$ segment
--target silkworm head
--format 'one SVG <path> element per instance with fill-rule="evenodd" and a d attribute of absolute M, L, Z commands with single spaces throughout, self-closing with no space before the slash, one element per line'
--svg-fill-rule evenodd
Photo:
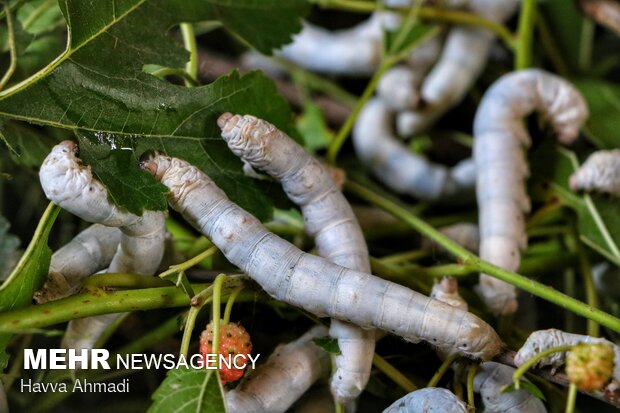
<path fill-rule="evenodd" d="M 58 204 L 62 203 L 64 200 L 73 198 L 80 195 L 85 188 L 93 181 L 91 172 L 89 167 L 84 166 L 76 155 L 78 147 L 75 143 L 67 140 L 62 142 L 55 146 L 45 159 L 39 171 L 40 182 L 45 193 L 48 198 Z"/>
<path fill-rule="evenodd" d="M 273 136 L 280 133 L 272 124 L 263 120 L 250 115 L 233 115 L 229 113 L 224 113 L 218 120 L 218 124 L 222 131 L 222 136 L 233 153 L 251 163 L 254 167 L 261 168 L 271 163 L 268 149 L 271 144 Z"/>
<path fill-rule="evenodd" d="M 467 312 L 467 316 L 462 321 L 460 325 L 457 334 L 458 339 L 455 345 L 460 352 L 476 359 L 489 360 L 495 356 L 500 352 L 501 344 L 501 340 L 495 331 L 486 323 Z"/>

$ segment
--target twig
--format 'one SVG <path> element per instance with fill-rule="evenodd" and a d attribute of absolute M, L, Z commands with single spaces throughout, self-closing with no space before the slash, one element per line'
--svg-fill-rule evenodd
<path fill-rule="evenodd" d="M 15 35 L 12 16 L 7 1 L 4 5 L 4 12 L 6 16 L 6 20 L 8 37 L 8 42 L 10 59 L 10 63 L 8 68 L 6 72 L 0 81 L 0 89 L 1 91 L 8 82 L 14 73 L 16 69 L 17 63 L 17 59 Z"/>

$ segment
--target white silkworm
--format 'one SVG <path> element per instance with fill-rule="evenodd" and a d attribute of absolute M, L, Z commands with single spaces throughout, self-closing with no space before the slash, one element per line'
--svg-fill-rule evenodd
<path fill-rule="evenodd" d="M 530 203 L 523 180 L 529 172 L 523 147 L 529 147 L 531 139 L 521 119 L 535 111 L 552 126 L 562 143 L 569 143 L 576 138 L 588 112 L 584 99 L 572 85 L 558 77 L 537 69 L 529 69 L 505 75 L 493 84 L 485 94 L 477 111 L 474 124 L 474 156 L 477 171 L 477 198 L 479 207 L 480 245 L 480 257 L 507 270 L 516 271 L 520 263 L 520 250 L 526 248 L 527 240 L 523 214 L 529 212 Z M 516 287 L 482 273 L 477 291 L 488 306 L 496 314 L 510 314 L 517 310 L 517 296 Z"/>
<path fill-rule="evenodd" d="M 42 186 L 47 198 L 70 212 L 87 221 L 120 228 L 121 233 L 120 242 L 110 264 L 108 272 L 128 272 L 146 275 L 154 274 L 163 256 L 165 232 L 164 216 L 162 212 L 146 211 L 140 217 L 119 208 L 109 200 L 106 188 L 93 177 L 90 167 L 84 166 L 76 155 L 77 145 L 71 141 L 64 141 L 54 147 L 42 164 L 39 174 Z M 96 340 L 109 324 L 119 316 L 117 313 L 70 321 L 63 343 L 68 348 L 92 348 Z"/>
<path fill-rule="evenodd" d="M 121 233 L 119 229 L 98 224 L 93 224 L 76 236 L 68 243 L 52 255 L 47 281 L 42 288 L 35 293 L 34 298 L 36 302 L 40 304 L 69 296 L 78 291 L 84 278 L 108 267 L 120 243 Z"/>
<path fill-rule="evenodd" d="M 182 160 L 161 155 L 156 155 L 142 165 L 170 189 L 169 202 L 188 221 L 212 241 L 229 260 L 261 285 L 266 292 L 277 299 L 302 308 L 320 317 L 327 316 L 370 328 L 374 327 L 388 331 L 412 342 L 423 340 L 441 348 L 452 349 L 470 357 L 488 359 L 499 352 L 500 341 L 493 329 L 478 317 L 422 295 L 405 287 L 368 274 L 341 267 L 323 258 L 307 254 L 269 231 L 254 217 L 230 201 L 208 176 L 195 167 Z"/>
<path fill-rule="evenodd" d="M 603 338 L 598 338 L 584 335 L 568 333 L 557 329 L 549 329 L 536 331 L 531 334 L 515 356 L 514 361 L 517 366 L 520 366 L 533 357 L 543 351 L 560 346 L 573 346 L 582 343 L 601 343 L 609 345 L 615 350 L 613 380 L 620 384 L 620 348 L 615 344 Z M 552 366 L 553 368 L 557 368 L 564 364 L 566 352 L 557 352 L 539 360 L 534 367 Z"/>
<path fill-rule="evenodd" d="M 383 413 L 467 413 L 470 411 L 467 405 L 456 397 L 453 393 L 446 389 L 442 388 L 434 388 L 429 387 L 417 390 L 410 393 L 395 402 L 383 411 Z"/>
<path fill-rule="evenodd" d="M 502 388 L 513 383 L 513 376 L 515 369 L 509 366 L 494 362 L 484 362 L 478 368 L 474 381 L 474 391 L 479 392 L 485 408 L 484 411 L 488 413 L 546 413 L 547 411 L 542 401 L 529 392 L 522 389 L 504 393 Z"/>
<path fill-rule="evenodd" d="M 453 241 L 472 252 L 477 253 L 479 248 L 479 228 L 477 224 L 469 223 L 458 223 L 456 224 L 450 225 L 440 228 L 439 231 Z M 438 247 L 436 243 L 428 239 L 424 239 L 422 247 L 426 250 L 430 250 Z"/>
<path fill-rule="evenodd" d="M 250 115 L 241 116 L 225 113 L 217 120 L 222 132 L 222 136 L 233 153 L 252 166 L 266 173 L 280 181 L 288 198 L 300 207 L 308 234 L 314 238 L 318 254 L 341 266 L 362 272 L 371 272 L 367 247 L 360 227 L 350 205 L 332 178 L 332 172 L 284 133 L 268 122 Z M 336 370 L 331 381 L 332 392 L 337 401 L 344 404 L 351 402 L 363 391 L 369 379 L 374 351 L 375 333 L 337 320 L 332 320 L 330 331 L 332 337 L 337 338 L 341 354 L 335 357 Z"/>
<path fill-rule="evenodd" d="M 277 347 L 265 363 L 249 374 L 235 389 L 228 392 L 226 396 L 227 412 L 232 413 L 283 413 L 319 378 L 328 375 L 330 368 L 329 354 L 314 344 L 311 339 L 328 334 L 324 326 L 316 326 L 295 341 Z"/>
<path fill-rule="evenodd" d="M 603 150 L 592 153 L 585 162 L 570 178 L 569 182 L 572 190 L 580 190 L 606 192 L 616 196 L 620 196 L 620 148 L 613 150 Z"/>
<path fill-rule="evenodd" d="M 475 165 L 471 159 L 467 159 L 452 167 L 435 164 L 422 157 L 411 152 L 391 133 L 391 114 L 386 105 L 380 99 L 374 98 L 369 101 L 360 112 L 353 130 L 353 142 L 355 150 L 360 160 L 369 166 L 377 178 L 394 191 L 430 201 L 448 200 L 461 201 L 473 198 L 475 179 Z"/>

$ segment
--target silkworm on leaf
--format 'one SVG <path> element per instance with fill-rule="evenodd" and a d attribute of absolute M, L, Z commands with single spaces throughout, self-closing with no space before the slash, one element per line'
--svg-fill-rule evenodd
<path fill-rule="evenodd" d="M 509 392 L 503 392 L 504 387 L 513 383 L 513 376 L 515 369 L 509 366 L 494 362 L 484 362 L 479 366 L 474 379 L 474 391 L 480 394 L 482 400 L 484 405 L 484 411 L 490 413 L 546 413 L 547 411 L 542 401 L 526 390 L 516 390 Z"/>
<path fill-rule="evenodd" d="M 453 349 L 469 357 L 488 359 L 498 353 L 500 346 L 499 338 L 492 328 L 478 317 L 422 295 L 405 287 L 368 274 L 339 266 L 323 258 L 305 253 L 269 231 L 254 217 L 230 201 L 222 190 L 200 170 L 184 161 L 161 155 L 156 155 L 143 163 L 143 167 L 169 188 L 169 202 L 184 218 L 212 241 L 229 260 L 256 281 L 269 294 L 277 299 L 301 308 L 320 317 L 328 316 L 369 328 L 379 328 L 400 336 L 411 342 L 426 341 L 440 348 Z"/>
<path fill-rule="evenodd" d="M 579 190 L 605 192 L 616 196 L 620 196 L 620 148 L 613 150 L 605 150 L 597 151 L 591 154 L 580 168 L 570 177 L 569 182 L 571 189 L 575 191 Z"/>
<path fill-rule="evenodd" d="M 331 171 L 284 133 L 268 122 L 250 115 L 241 116 L 224 113 L 218 120 L 222 135 L 232 152 L 253 167 L 266 173 L 280 181 L 287 196 L 301 208 L 306 230 L 315 240 L 318 254 L 341 266 L 363 272 L 370 272 L 368 252 L 363 234 L 351 207 L 333 179 Z M 375 333 L 334 319 L 331 324 L 330 335 L 338 340 L 340 354 L 335 357 L 336 370 L 332 378 L 331 385 L 334 396 L 338 402 L 345 404 L 356 398 L 364 389 L 369 379 L 374 351 Z"/>
<path fill-rule="evenodd" d="M 584 98 L 571 84 L 556 76 L 537 69 L 529 69 L 505 75 L 493 84 L 485 94 L 477 111 L 474 123 L 474 156 L 477 173 L 477 198 L 479 207 L 480 251 L 481 258 L 510 271 L 516 271 L 520 263 L 520 252 L 527 244 L 523 214 L 530 211 L 530 202 L 523 179 L 529 174 L 524 149 L 530 145 L 530 137 L 522 120 L 534 111 L 551 126 L 561 142 L 568 143 L 575 139 L 588 114 Z M 482 273 L 477 291 L 488 306 L 496 314 L 512 314 L 518 309 L 516 287 Z"/>
<path fill-rule="evenodd" d="M 520 366 L 540 352 L 559 346 L 573 346 L 582 343 L 599 343 L 606 344 L 612 347 L 615 355 L 614 360 L 614 364 L 613 380 L 620 384 L 620 348 L 615 344 L 603 338 L 598 338 L 584 335 L 568 333 L 557 329 L 549 329 L 536 331 L 531 334 L 516 355 L 514 361 L 517 366 Z M 555 369 L 563 365 L 565 361 L 566 352 L 557 352 L 539 360 L 534 367 L 538 367 L 551 366 Z"/>
<path fill-rule="evenodd" d="M 467 159 L 452 167 L 432 163 L 423 157 L 413 153 L 394 136 L 391 130 L 391 113 L 385 104 L 379 99 L 375 98 L 370 100 L 361 111 L 353 130 L 353 144 L 356 152 L 361 161 L 370 167 L 375 176 L 394 191 L 428 201 L 465 201 L 473 199 L 475 180 L 475 167 L 472 160 Z"/>
<path fill-rule="evenodd" d="M 86 221 L 119 228 L 121 233 L 119 245 L 107 270 L 113 273 L 133 273 L 153 276 L 163 256 L 165 232 L 164 217 L 163 212 L 145 211 L 141 217 L 119 208 L 109 199 L 106 188 L 94 178 L 89 166 L 84 166 L 76 155 L 77 145 L 71 141 L 64 141 L 54 147 L 43 163 L 39 172 L 40 182 L 48 199 Z M 119 315 L 113 314 L 74 320 L 70 322 L 63 343 L 67 348 L 92 348 L 98 337 Z"/>
<path fill-rule="evenodd" d="M 446 389 L 442 388 L 434 388 L 429 387 L 417 390 L 408 394 L 395 402 L 383 411 L 383 413 L 466 413 L 471 412 L 466 404 L 457 398 L 453 393 Z"/>
<path fill-rule="evenodd" d="M 329 373 L 330 367 L 329 354 L 313 343 L 311 339 L 327 335 L 327 329 L 322 326 L 316 326 L 295 341 L 277 347 L 265 363 L 252 372 L 233 390 L 229 391 L 226 395 L 227 413 L 283 413 L 316 381 Z"/>
<path fill-rule="evenodd" d="M 81 286 L 84 278 L 108 267 L 120 243 L 121 233 L 120 229 L 97 224 L 93 224 L 73 238 L 70 242 L 55 252 L 52 256 L 47 280 L 43 287 L 34 294 L 35 301 L 40 304 L 69 296 L 77 292 Z"/>

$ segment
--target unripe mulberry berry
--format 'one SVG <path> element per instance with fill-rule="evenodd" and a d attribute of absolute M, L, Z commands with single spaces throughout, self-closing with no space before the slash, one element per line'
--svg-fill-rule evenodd
<path fill-rule="evenodd" d="M 584 343 L 576 345 L 567 355 L 566 360 L 566 372 L 570 381 L 575 383 L 579 389 L 590 391 L 602 388 L 610 379 L 614 370 L 614 351 L 612 347 L 606 344 L 600 343 L 589 344 Z"/>
<path fill-rule="evenodd" d="M 220 325 L 219 354 L 232 361 L 236 355 L 242 354 L 246 359 L 239 358 L 237 364 L 244 364 L 247 360 L 247 356 L 251 354 L 252 346 L 249 335 L 242 325 L 235 323 L 230 323 L 226 324 L 222 323 Z M 238 369 L 232 364 L 229 366 L 221 362 L 219 370 L 222 384 L 238 380 L 244 375 L 244 369 Z M 212 345 L 213 341 L 213 326 L 210 322 L 201 334 L 200 339 L 200 352 L 203 356 L 206 363 L 206 355 L 213 353 Z"/>

